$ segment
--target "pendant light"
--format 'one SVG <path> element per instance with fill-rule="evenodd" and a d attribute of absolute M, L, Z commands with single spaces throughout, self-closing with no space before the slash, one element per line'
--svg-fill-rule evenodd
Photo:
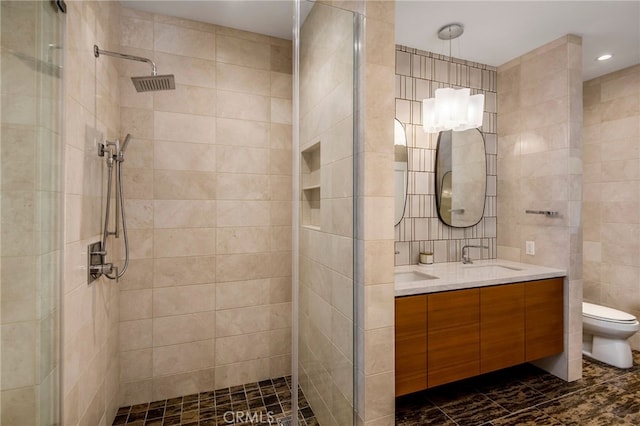
<path fill-rule="evenodd" d="M 482 126 L 484 107 L 484 94 L 479 94 L 471 96 L 469 88 L 454 89 L 450 87 L 436 89 L 434 98 L 423 99 L 423 128 L 426 133 L 435 133 L 448 130 L 461 131 Z M 443 40 L 449 40 L 449 61 L 447 65 L 447 76 L 450 77 L 450 69 L 452 61 L 451 50 L 451 40 L 461 36 L 464 30 L 461 24 L 450 24 L 441 28 L 438 32 L 438 37 Z"/>

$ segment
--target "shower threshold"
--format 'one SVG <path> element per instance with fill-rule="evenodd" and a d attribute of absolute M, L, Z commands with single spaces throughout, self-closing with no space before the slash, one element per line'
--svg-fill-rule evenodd
<path fill-rule="evenodd" d="M 291 425 L 291 377 L 287 376 L 237 386 L 145 403 L 120 408 L 112 425 L 143 426 L 201 426 L 224 425 Z M 301 389 L 298 388 L 299 426 L 314 426 L 319 424 Z"/>

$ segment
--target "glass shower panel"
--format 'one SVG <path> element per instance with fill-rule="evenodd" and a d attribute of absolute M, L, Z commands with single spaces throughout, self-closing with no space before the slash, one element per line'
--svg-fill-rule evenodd
<path fill-rule="evenodd" d="M 61 136 L 62 39 L 64 19 L 53 2 L 31 1 L 2 1 L 0 10 L 1 28 L 0 86 L 1 96 L 0 125 L 0 331 L 1 395 L 0 420 L 2 425 L 51 425 L 60 423 L 59 400 L 59 293 L 62 273 L 63 217 L 63 148 Z"/>
<path fill-rule="evenodd" d="M 299 271 L 297 323 L 298 327 L 298 375 L 301 392 L 298 399 L 299 419 L 313 415 L 320 425 L 353 425 L 354 397 L 354 314 L 353 310 L 354 278 L 354 202 L 354 68 L 356 64 L 353 46 L 356 40 L 354 13 L 316 2 L 301 25 L 299 43 L 299 129 L 298 133 L 299 175 Z"/>

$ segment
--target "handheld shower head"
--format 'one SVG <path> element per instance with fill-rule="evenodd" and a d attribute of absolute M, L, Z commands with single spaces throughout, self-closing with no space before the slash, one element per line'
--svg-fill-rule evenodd
<path fill-rule="evenodd" d="M 124 153 L 130 141 L 131 135 L 129 134 L 127 134 L 120 148 L 120 153 Z"/>

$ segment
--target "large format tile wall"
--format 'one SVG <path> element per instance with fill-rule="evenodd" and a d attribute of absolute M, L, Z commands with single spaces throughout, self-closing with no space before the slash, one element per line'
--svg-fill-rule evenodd
<path fill-rule="evenodd" d="M 299 286 L 299 377 L 301 387 L 320 424 L 333 425 L 350 424 L 353 416 L 353 291 L 353 149 L 353 13 L 316 2 L 302 26 L 300 48 L 300 159 L 303 170 L 307 165 L 302 153 L 319 143 L 320 149 L 304 156 L 319 155 L 320 193 L 319 220 L 310 225 L 304 217 L 300 229 Z M 305 208 L 307 194 L 303 194 L 301 202 Z M 303 174 L 302 186 L 308 183 Z"/>
<path fill-rule="evenodd" d="M 435 262 L 451 262 L 460 260 L 462 245 L 469 244 L 486 246 L 490 249 L 471 249 L 470 253 L 473 258 L 486 259 L 496 258 L 497 175 L 497 114 L 496 105 L 497 75 L 495 67 L 453 58 L 451 63 L 449 57 L 398 45 L 396 49 L 396 79 L 395 84 L 396 118 L 404 125 L 407 137 L 408 157 L 408 175 L 407 196 L 404 216 L 395 229 L 395 265 L 417 264 L 420 252 L 433 251 Z M 438 134 L 428 134 L 422 128 L 422 99 L 434 97 L 435 90 L 451 85 L 455 88 L 469 87 L 472 94 L 485 94 L 485 108 L 482 132 L 485 142 L 487 170 L 487 182 L 484 213 L 479 223 L 468 228 L 456 228 L 445 225 L 438 217 L 435 196 L 435 163 Z"/>
<path fill-rule="evenodd" d="M 360 73 L 359 129 L 361 133 L 358 148 L 358 192 L 357 251 L 356 272 L 357 352 L 357 424 L 376 425 L 394 425 L 395 402 L 394 343 L 394 282 L 393 269 L 394 259 L 393 218 L 394 214 L 393 145 L 394 90 L 395 48 L 394 40 L 395 24 L 395 1 L 363 1 L 363 12 L 366 21 Z"/>
<path fill-rule="evenodd" d="M 105 139 L 114 140 L 120 136 L 120 124 L 117 63 L 105 57 L 95 59 L 92 46 L 97 43 L 102 49 L 115 50 L 118 43 L 119 6 L 117 2 L 75 2 L 67 2 L 65 59 L 64 68 L 65 93 L 64 97 L 65 131 L 65 245 L 63 297 L 63 331 L 62 348 L 63 378 L 62 395 L 64 403 L 62 425 L 88 424 L 111 424 L 118 406 L 118 321 L 119 313 L 118 284 L 103 277 L 87 286 L 87 244 L 101 240 L 103 210 L 101 204 L 107 168 L 104 159 L 97 156 L 96 143 Z M 113 259 L 113 249 L 109 255 Z"/>
<path fill-rule="evenodd" d="M 48 44 L 58 45 L 62 39 L 60 19 L 48 3 L 3 1 L 0 8 L 2 32 L 1 37 L 1 102 L 0 150 L 2 162 L 0 168 L 2 203 L 0 212 L 2 227 L 0 253 L 1 268 L 0 353 L 1 364 L 0 381 L 1 390 L 0 423 L 6 425 L 38 425 L 59 424 L 59 366 L 58 357 L 60 329 L 59 314 L 63 237 L 62 233 L 63 173 L 63 149 L 61 136 L 59 98 L 63 84 L 56 66 L 62 64 L 60 51 L 51 52 Z M 34 67 L 38 63 L 46 63 L 48 53 L 51 67 Z"/>
<path fill-rule="evenodd" d="M 291 262 L 291 41 L 160 15 L 154 15 L 123 8 L 120 20 L 120 50 L 154 59 L 160 74 L 175 74 L 176 91 L 136 93 L 128 77 L 149 74 L 149 65 L 130 62 L 122 63 L 120 78 L 121 108 L 121 133 L 133 134 L 125 163 L 125 193 L 132 261 L 126 276 L 120 281 L 120 376 L 123 405 L 172 397 L 290 374 Z"/>
<path fill-rule="evenodd" d="M 629 68 L 594 79 L 584 83 L 584 198 L 583 202 L 584 250 L 584 296 L 585 300 L 624 310 L 640 317 L 640 74 L 640 64 Z M 640 350 L 640 336 L 636 334 L 631 339 L 632 347 Z"/>
<path fill-rule="evenodd" d="M 575 380 L 581 377 L 582 311 L 582 225 L 581 218 L 582 196 L 582 79 L 581 75 L 582 47 L 580 37 L 568 35 L 556 40 L 498 67 L 498 223 L 498 258 L 565 269 L 565 350 L 562 355 L 541 361 L 540 366 L 564 379 Z M 528 209 L 556 211 L 559 216 L 553 217 L 524 213 Z M 525 254 L 525 241 L 535 241 L 535 256 Z"/>

